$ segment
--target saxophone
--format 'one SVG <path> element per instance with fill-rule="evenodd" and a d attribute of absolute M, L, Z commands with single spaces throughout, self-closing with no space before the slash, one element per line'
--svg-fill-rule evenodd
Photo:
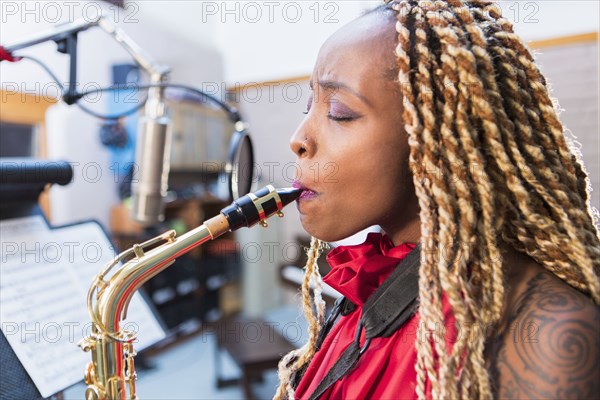
<path fill-rule="evenodd" d="M 126 318 L 128 305 L 135 291 L 157 274 L 171 265 L 177 257 L 188 252 L 206 241 L 214 239 L 227 232 L 236 230 L 242 227 L 250 227 L 258 223 L 266 227 L 266 219 L 274 214 L 283 217 L 282 208 L 294 201 L 300 196 L 302 190 L 293 188 L 275 189 L 270 185 L 253 193 L 249 193 L 222 210 L 219 215 L 207 220 L 200 226 L 178 237 L 173 229 L 121 253 L 95 277 L 88 293 L 88 310 L 92 323 L 91 335 L 81 340 L 78 345 L 86 352 L 91 351 L 92 360 L 85 370 L 84 377 L 87 388 L 85 394 L 86 400 L 114 400 L 137 399 L 135 386 L 136 378 L 133 343 L 136 338 L 134 333 L 120 328 L 120 321 Z M 124 259 L 130 259 L 123 264 L 105 281 L 107 274 Z M 149 250 L 145 249 L 156 246 Z"/>

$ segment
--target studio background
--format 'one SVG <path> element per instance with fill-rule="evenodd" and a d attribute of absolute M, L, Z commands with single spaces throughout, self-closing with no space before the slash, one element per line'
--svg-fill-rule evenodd
<path fill-rule="evenodd" d="M 11 43 L 60 23 L 93 16 L 101 11 L 158 61 L 172 68 L 170 81 L 195 86 L 236 104 L 249 124 L 255 148 L 257 174 L 255 188 L 270 184 L 279 187 L 292 186 L 294 156 L 289 147 L 289 139 L 302 119 L 309 95 L 308 82 L 319 48 L 329 35 L 379 2 L 354 0 L 334 1 L 177 1 L 155 0 L 125 1 L 123 8 L 101 1 L 1 1 L 0 44 Z M 539 1 L 499 1 L 505 16 L 515 24 L 515 32 L 529 42 L 562 110 L 560 118 L 579 144 L 593 189 L 591 205 L 600 209 L 600 166 L 598 57 L 599 6 L 597 1 Z M 74 181 L 68 186 L 51 188 L 48 198 L 50 223 L 59 225 L 94 219 L 109 228 L 112 207 L 119 202 L 117 181 L 110 152 L 99 141 L 98 133 L 102 122 L 84 113 L 76 107 L 57 102 L 58 88 L 40 67 L 28 61 L 17 63 L 0 63 L 2 118 L 6 118 L 9 102 L 46 105 L 42 155 L 46 158 L 68 160 L 74 167 Z M 295 207 L 287 207 L 286 218 L 269 220 L 270 228 L 239 231 L 235 239 L 243 250 L 249 243 L 258 244 L 258 252 L 242 256 L 241 307 L 248 316 L 263 317 L 286 306 L 299 314 L 297 293 L 286 291 L 280 285 L 279 267 L 297 255 L 286 253 L 285 246 L 304 234 Z M 78 80 L 80 89 L 111 85 L 111 66 L 133 62 L 120 46 L 99 29 L 80 34 Z M 46 43 L 22 51 L 42 60 L 66 83 L 68 70 L 67 57 L 56 52 L 54 43 Z M 177 398 L 207 398 L 215 396 L 214 388 L 202 393 L 202 385 L 194 384 L 190 394 L 180 387 Z M 99 112 L 108 112 L 111 106 L 109 95 L 104 94 L 91 99 L 89 106 Z M 190 364 L 207 357 L 199 354 Z M 168 362 L 179 365 L 175 357 Z M 235 397 L 240 393 L 226 392 Z"/>

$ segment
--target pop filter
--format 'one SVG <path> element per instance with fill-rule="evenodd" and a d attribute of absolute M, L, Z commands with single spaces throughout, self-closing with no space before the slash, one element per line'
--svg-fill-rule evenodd
<path fill-rule="evenodd" d="M 254 156 L 252 142 L 248 133 L 244 130 L 236 130 L 233 134 L 231 139 L 226 170 L 228 177 L 228 185 L 230 197 L 230 201 L 236 200 L 250 192 L 252 188 L 254 167 Z"/>

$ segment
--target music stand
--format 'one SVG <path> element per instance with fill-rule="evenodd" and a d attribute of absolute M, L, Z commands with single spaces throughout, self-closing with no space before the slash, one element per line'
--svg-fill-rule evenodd
<path fill-rule="evenodd" d="M 6 158 L 0 158 L 0 220 L 4 220 L 29 216 L 43 215 L 38 203 L 38 197 L 47 186 L 54 184 L 67 185 L 73 178 L 73 169 L 69 163 L 62 161 L 52 161 L 29 158 Z M 0 336 L 0 398 L 8 400 L 19 400 L 26 399 L 39 400 L 43 398 L 6 339 L 4 332 Z"/>

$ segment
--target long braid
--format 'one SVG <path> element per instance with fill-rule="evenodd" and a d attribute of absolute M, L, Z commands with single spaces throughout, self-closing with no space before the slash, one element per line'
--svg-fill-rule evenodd
<path fill-rule="evenodd" d="M 499 310 L 494 310 L 489 317 L 480 320 L 474 303 L 470 300 L 473 296 L 466 281 L 472 273 L 494 276 L 493 280 L 483 280 L 482 293 L 491 293 L 498 297 L 502 295 L 502 275 L 494 274 L 489 270 L 497 271 L 499 262 L 492 266 L 493 254 L 496 244 L 492 214 L 494 207 L 494 200 L 492 196 L 490 179 L 484 171 L 478 171 L 478 180 L 484 190 L 478 191 L 470 174 L 462 176 L 460 169 L 453 169 L 451 178 L 458 190 L 461 226 L 459 238 L 461 243 L 479 250 L 479 261 L 476 265 L 468 250 L 453 266 L 452 281 L 454 286 L 448 283 L 443 287 L 450 300 L 457 326 L 464 327 L 482 325 L 499 314 Z M 475 165 L 483 165 L 484 159 L 475 146 L 468 129 L 465 129 L 470 123 L 465 112 L 466 98 L 463 91 L 459 97 L 458 87 L 465 87 L 459 81 L 456 71 L 458 67 L 454 58 L 450 55 L 459 44 L 459 35 L 451 28 L 447 20 L 448 16 L 446 10 L 446 18 L 442 18 L 437 12 L 428 12 L 428 20 L 441 42 L 441 53 L 438 58 L 442 61 L 443 78 L 448 81 L 442 87 L 445 102 L 444 115 L 445 122 L 440 129 L 443 139 L 443 147 L 449 151 L 447 157 L 466 160 Z M 460 368 L 460 356 L 473 338 L 477 341 L 475 346 L 483 346 L 483 336 L 467 331 L 453 347 L 447 377 L 447 392 L 454 393 L 458 389 L 461 394 L 450 397 L 468 397 L 473 371 L 463 368 L 459 377 L 461 384 L 457 385 L 450 383 L 456 370 Z M 482 217 L 478 225 L 475 217 L 474 198 L 482 203 Z M 459 133 L 458 140 L 448 128 L 453 120 L 457 120 L 456 129 Z M 481 387 L 487 383 L 487 376 L 475 373 Z M 481 233 L 478 239 L 475 235 L 476 230 Z M 471 263 L 471 274 L 466 268 Z M 483 368 L 483 360 L 479 359 L 479 363 Z M 481 272 L 474 270 L 481 266 Z M 465 309 L 471 313 L 466 315 Z M 473 325 L 474 320 L 479 324 Z M 460 39 L 465 40 L 462 34 Z"/>
<path fill-rule="evenodd" d="M 590 213 L 586 211 L 587 193 L 583 196 L 565 186 L 570 181 L 576 179 L 575 175 L 568 176 L 569 170 L 582 169 L 578 162 L 572 163 L 566 169 L 556 168 L 551 173 L 548 162 L 552 165 L 552 157 L 547 157 L 542 150 L 551 144 L 542 132 L 546 132 L 552 128 L 548 124 L 545 129 L 536 129 L 536 137 L 542 137 L 541 141 L 544 147 L 536 146 L 533 140 L 533 133 L 523 108 L 523 100 L 520 95 L 525 90 L 517 91 L 518 84 L 527 87 L 528 82 L 537 87 L 539 83 L 522 79 L 519 82 L 514 70 L 521 70 L 521 64 L 514 59 L 515 51 L 507 45 L 505 49 L 499 46 L 492 46 L 505 62 L 501 63 L 504 73 L 498 75 L 506 77 L 504 88 L 510 92 L 502 98 L 509 99 L 506 108 L 516 116 L 519 141 L 515 140 L 516 134 L 505 134 L 516 165 L 523 170 L 522 175 L 529 185 L 535 189 L 542 201 L 550 207 L 555 218 L 547 224 L 554 224 L 570 238 L 566 243 L 574 258 L 570 264 L 571 276 L 565 280 L 576 288 L 582 280 L 587 281 L 589 293 L 600 303 L 600 284 L 595 277 L 593 264 L 596 259 L 596 272 L 599 271 L 600 250 L 592 244 L 597 238 Z M 521 43 L 516 49 L 526 54 L 518 56 L 518 60 L 527 64 L 526 68 L 539 72 L 530 58 L 530 54 Z M 508 120 L 501 105 L 501 91 L 494 87 L 490 95 L 496 102 L 496 106 L 500 116 L 506 121 Z M 520 40 L 513 33 L 495 30 L 490 42 L 499 37 L 510 37 L 509 45 Z M 519 151 L 518 141 L 525 143 L 524 149 L 528 156 L 527 161 Z M 527 114 L 531 116 L 538 114 L 525 102 Z M 473 20 L 469 13 L 463 11 L 460 15 L 465 19 Z M 481 30 L 473 30 L 480 34 L 480 43 L 486 43 Z M 504 133 L 509 133 L 509 124 L 505 123 Z M 558 122 L 556 111 L 550 118 Z M 563 134 L 559 143 L 566 144 Z M 553 195 L 549 194 L 546 186 L 553 190 Z M 550 101 L 546 90 L 545 100 Z M 538 168 L 530 168 L 528 164 L 532 164 Z M 580 226 L 585 229 L 575 229 L 575 226 Z M 513 55 L 512 59 L 507 59 L 509 55 Z M 575 160 L 571 155 L 570 160 Z M 560 238 L 555 241 L 560 243 Z"/>
<path fill-rule="evenodd" d="M 529 119 L 523 109 L 532 103 L 526 97 L 522 95 L 524 90 L 518 90 L 517 86 L 522 86 L 521 82 L 517 83 L 517 74 L 513 71 L 514 67 L 509 57 L 512 51 L 506 51 L 495 46 L 498 56 L 498 60 L 502 60 L 502 66 L 506 71 L 506 75 L 512 77 L 512 81 L 507 82 L 500 91 L 507 104 L 506 108 L 511 111 L 515 121 L 515 127 L 521 138 L 520 143 L 511 140 L 517 165 L 524 167 L 520 174 L 527 180 L 528 184 L 537 190 L 541 197 L 540 201 L 553 205 L 554 209 L 563 210 L 564 203 L 569 201 L 567 194 L 571 191 L 561 182 L 565 180 L 557 180 L 554 174 L 550 168 L 544 168 L 546 162 L 540 148 L 534 141 L 533 130 L 528 123 Z M 582 281 L 581 272 L 571 263 L 567 261 L 560 268 L 554 263 L 548 267 L 556 274 L 565 280 L 570 280 L 572 285 L 577 286 Z M 570 227 L 572 223 L 565 214 L 556 219 L 549 216 L 544 216 L 547 225 L 555 225 L 564 235 L 565 231 L 564 226 Z M 559 260 L 567 258 L 560 246 L 552 245 L 552 257 Z M 545 187 L 551 188 L 557 199 L 561 201 L 562 205 L 557 204 L 547 192 Z M 525 157 L 538 167 L 536 170 L 527 167 Z M 559 270 L 571 270 L 570 277 L 564 274 Z M 557 253 L 564 253 L 561 257 L 556 258 Z M 536 125 L 538 121 L 533 121 L 532 125 Z M 555 238 L 557 242 L 561 238 Z"/>
<path fill-rule="evenodd" d="M 594 225 L 594 216 L 590 209 L 588 188 L 591 186 L 578 152 L 574 152 L 572 146 L 566 145 L 570 138 L 564 135 L 562 125 L 558 119 L 558 107 L 551 100 L 546 85 L 546 80 L 535 64 L 533 57 L 528 49 L 514 33 L 512 23 L 493 10 L 486 6 L 483 13 L 479 12 L 474 14 L 480 17 L 497 23 L 486 24 L 494 31 L 494 37 L 507 43 L 507 51 L 514 53 L 514 50 L 509 46 L 514 46 L 519 54 L 520 62 L 524 65 L 526 74 L 520 75 L 520 77 L 526 77 L 528 82 L 532 82 L 531 91 L 544 112 L 542 115 L 548 123 L 550 134 L 549 139 L 554 141 L 555 146 L 551 146 L 557 149 L 564 162 L 561 169 L 556 170 L 555 173 L 562 174 L 563 170 L 569 172 L 562 177 L 569 186 L 572 192 L 567 192 L 574 204 L 584 203 L 586 207 L 573 207 L 567 210 L 577 212 L 585 219 L 591 218 Z M 539 119 L 538 113 L 529 114 Z M 554 156 L 551 152 L 547 155 Z M 547 139 L 545 135 L 541 139 Z M 572 193 L 580 195 L 572 196 Z M 521 80 L 521 84 L 525 81 Z"/>
<path fill-rule="evenodd" d="M 567 210 L 577 213 L 585 219 L 589 218 L 596 229 L 585 229 L 587 238 L 594 234 L 598 235 L 599 221 L 598 210 L 592 208 L 590 203 L 589 192 L 591 185 L 581 160 L 581 154 L 572 143 L 572 139 L 560 133 L 562 127 L 558 119 L 558 105 L 554 108 L 546 87 L 546 80 L 535 64 L 530 52 L 520 41 L 518 37 L 514 35 L 512 23 L 488 6 L 482 12 L 473 13 L 482 20 L 484 25 L 496 32 L 494 39 L 499 38 L 509 42 L 509 46 L 513 45 L 524 58 L 521 60 L 527 68 L 527 74 L 519 72 L 519 84 L 526 88 L 530 86 L 524 82 L 536 82 L 534 87 L 538 101 L 543 105 L 553 126 L 560 128 L 551 130 L 552 135 L 542 135 L 541 139 L 555 142 L 548 148 L 557 148 L 565 163 L 561 164 L 561 168 L 556 168 L 554 172 L 561 175 L 561 180 L 569 185 L 570 190 L 567 194 L 573 204 L 585 203 L 583 206 L 573 207 Z M 529 115 L 538 121 L 541 113 L 529 111 Z M 506 47 L 507 52 L 515 53 L 512 48 Z M 547 155 L 554 159 L 554 154 L 550 151 Z M 588 244 L 593 244 L 595 239 L 591 238 Z M 554 113 L 550 109 L 554 109 Z"/>
<path fill-rule="evenodd" d="M 516 178 L 530 177 L 532 174 L 523 157 L 519 154 L 514 139 L 514 126 L 504 112 L 504 108 L 499 103 L 499 98 L 495 81 L 492 77 L 494 72 L 491 66 L 489 58 L 481 46 L 473 46 L 473 52 L 479 61 L 480 73 L 484 80 L 486 96 L 489 102 L 485 101 L 479 102 L 480 109 L 474 109 L 475 113 L 479 112 L 483 113 L 482 125 L 486 133 L 485 137 L 488 141 L 489 146 L 493 152 L 492 156 L 500 161 L 498 165 L 502 173 L 506 177 L 510 190 L 518 194 L 517 200 L 520 206 L 525 209 L 524 215 L 529 218 L 529 226 L 534 227 L 547 219 L 543 207 L 538 207 L 541 212 L 532 208 L 530 204 L 541 204 L 539 198 L 531 198 L 530 185 L 535 185 L 538 192 L 545 192 L 544 188 L 537 182 L 530 180 L 525 184 L 522 180 Z M 479 39 L 481 45 L 481 39 L 477 34 L 477 30 L 471 30 L 473 40 Z M 501 142 L 504 146 L 508 146 L 509 153 L 500 147 Z M 526 168 L 528 173 L 523 173 L 519 168 Z M 497 112 L 493 115 L 491 105 Z M 496 126 L 503 128 L 498 130 Z"/>
<path fill-rule="evenodd" d="M 322 282 L 317 263 L 317 261 L 323 248 L 323 243 L 319 240 L 313 237 L 307 253 L 308 257 L 305 267 L 305 272 L 302 285 L 302 294 L 304 315 L 308 323 L 309 341 L 302 347 L 292 351 L 285 355 L 279 363 L 278 369 L 279 383 L 274 399 L 294 399 L 294 391 L 291 382 L 293 374 L 301 370 L 312 358 L 316 351 L 316 345 L 317 339 L 321 326 L 323 325 L 325 313 L 325 303 L 322 298 L 321 294 L 322 290 Z M 310 285 L 313 280 L 315 281 L 314 297 L 311 300 L 310 289 Z M 312 306 L 314 302 L 316 313 Z"/>
<path fill-rule="evenodd" d="M 502 260 L 497 250 L 497 228 L 501 228 L 504 218 L 500 217 L 498 222 L 494 225 L 494 216 L 502 212 L 502 205 L 507 203 L 506 196 L 496 196 L 500 201 L 494 201 L 491 179 L 498 180 L 499 172 L 492 169 L 487 174 L 485 170 L 478 171 L 475 190 L 481 203 L 481 212 L 479 228 L 480 237 L 484 239 L 479 248 L 481 254 L 478 263 L 473 268 L 479 269 L 482 276 L 490 278 L 483 280 L 480 296 L 481 300 L 477 302 L 481 310 L 489 310 L 485 312 L 479 311 L 474 318 L 475 322 L 473 331 L 466 329 L 470 336 L 464 370 L 477 377 L 476 387 L 463 389 L 460 397 L 471 397 L 476 394 L 484 398 L 488 398 L 492 396 L 491 390 L 483 356 L 483 352 L 486 338 L 483 331 L 478 329 L 494 324 L 498 321 L 501 315 L 504 294 Z M 470 131 L 464 127 L 477 125 L 477 120 L 471 115 L 464 115 L 468 105 L 469 92 L 473 90 L 478 91 L 482 89 L 479 85 L 473 87 L 469 72 L 464 71 L 458 75 L 463 79 L 460 92 L 461 112 L 460 118 L 468 121 L 459 132 L 461 139 L 468 147 L 467 154 L 475 153 L 482 157 L 474 146 L 482 143 L 471 139 Z M 461 48 L 457 47 L 456 40 L 450 41 L 447 50 L 457 58 L 459 65 L 464 65 L 464 49 L 471 44 L 474 53 L 479 49 L 473 45 L 472 31 L 462 32 L 461 23 L 451 11 L 445 11 L 440 21 L 447 20 L 455 35 L 464 37 L 465 43 Z M 485 165 L 485 160 L 473 157 L 469 162 L 474 162 L 479 166 Z M 452 357 L 459 357 L 462 353 L 462 347 L 454 350 Z M 467 57 L 468 66 L 474 65 Z M 468 383 L 460 381 L 458 385 L 463 385 Z M 452 34 L 446 37 L 452 39 Z M 469 299 L 468 294 L 464 299 Z"/>
<path fill-rule="evenodd" d="M 457 321 L 464 323 L 463 305 L 458 292 L 458 283 L 449 277 L 449 260 L 453 259 L 454 240 L 456 228 L 454 217 L 458 211 L 455 199 L 450 195 L 454 189 L 447 185 L 448 178 L 440 175 L 442 171 L 445 173 L 450 164 L 441 139 L 438 114 L 439 107 L 444 107 L 434 89 L 432 71 L 436 71 L 435 59 L 428 46 L 429 34 L 425 21 L 425 10 L 417 3 L 412 10 L 414 17 L 416 69 L 416 79 L 419 89 L 417 96 L 418 111 L 423 121 L 423 129 L 422 133 L 424 142 L 432 143 L 430 152 L 424 152 L 425 157 L 423 158 L 427 180 L 430 184 L 433 197 L 432 207 L 437 211 L 437 221 L 433 220 L 438 239 L 428 251 L 433 251 L 434 259 L 429 271 L 424 270 L 426 277 L 435 276 L 439 283 L 437 290 L 425 289 L 433 292 L 431 316 L 425 315 L 422 319 L 431 318 L 436 327 L 443 327 L 444 319 L 442 312 L 442 294 L 440 288 L 446 293 L 453 308 L 458 310 L 456 315 Z M 432 397 L 437 398 L 456 397 L 456 393 L 448 390 L 449 367 L 450 361 L 445 346 L 445 341 L 440 328 L 433 332 L 433 347 L 437 364 L 438 385 L 432 387 Z M 449 126 L 444 125 L 443 133 L 449 131 Z"/>
<path fill-rule="evenodd" d="M 411 34 L 408 28 L 410 24 L 409 17 L 412 6 L 406 2 L 391 6 L 398 12 L 398 20 L 396 24 L 396 28 L 398 35 L 398 44 L 395 51 L 399 70 L 398 77 L 403 98 L 403 118 L 411 150 L 409 160 L 413 174 L 420 174 L 416 170 L 422 168 L 423 162 L 421 153 L 412 149 L 424 147 L 420 134 L 423 128 L 415 106 L 415 98 L 411 75 L 413 72 L 411 63 L 410 48 Z M 427 327 L 425 323 L 420 323 L 419 328 L 417 345 L 418 349 L 416 369 L 417 373 L 417 395 L 422 399 L 425 395 L 426 379 L 437 383 L 437 376 L 433 360 L 433 352 L 427 334 Z M 432 232 L 434 228 L 430 223 L 433 218 L 430 204 L 431 192 L 424 179 L 415 182 L 415 189 L 419 199 L 421 226 L 422 232 Z M 421 268 L 419 280 L 419 294 L 421 314 L 426 314 L 432 307 L 432 299 L 429 291 L 421 289 L 425 287 L 435 287 L 436 283 L 426 275 L 425 270 Z M 433 241 L 427 240 L 433 235 L 427 234 L 422 236 L 421 244 L 424 249 L 433 247 Z M 431 253 L 423 251 L 420 257 L 422 265 L 431 265 Z M 427 220 L 427 224 L 422 222 Z"/>
<path fill-rule="evenodd" d="M 416 151 L 425 148 L 424 136 L 431 134 L 433 127 L 425 125 L 417 110 L 415 93 L 422 95 L 413 77 L 417 68 L 411 57 L 410 41 L 418 40 L 416 32 L 412 33 L 407 27 L 416 24 L 412 5 L 408 3 L 400 3 L 398 9 L 398 20 L 396 25 L 399 41 L 396 52 L 398 58 L 399 74 L 398 78 L 404 100 L 403 116 L 410 146 L 410 163 L 413 173 L 422 177 L 414 182 L 419 201 L 422 232 L 427 232 L 422 236 L 421 245 L 424 250 L 421 254 L 421 264 L 426 267 L 420 269 L 419 282 L 420 315 L 423 322 L 419 326 L 417 345 L 418 349 L 417 366 L 417 392 L 420 397 L 425 397 L 426 380 L 430 381 L 432 387 L 436 389 L 436 395 L 440 387 L 438 383 L 439 377 L 435 364 L 434 354 L 438 353 L 439 341 L 434 335 L 443 321 L 441 310 L 441 293 L 439 279 L 435 271 L 437 243 L 433 240 L 438 232 L 436 205 L 432 203 L 433 195 L 433 181 L 423 171 L 436 171 L 434 148 L 426 152 Z M 425 32 L 418 32 L 422 36 Z"/>
<path fill-rule="evenodd" d="M 481 203 L 478 230 L 486 239 L 488 252 L 480 252 L 478 268 L 491 268 L 491 274 L 480 273 L 483 280 L 478 299 L 470 299 L 469 291 L 461 290 L 467 306 L 475 301 L 479 307 L 479 321 L 496 322 L 503 303 L 503 288 L 501 264 L 497 258 L 490 263 L 494 251 L 496 234 L 490 222 L 491 217 L 500 213 L 502 237 L 510 237 L 513 229 L 524 245 L 520 247 L 566 282 L 590 294 L 598 302 L 598 279 L 597 256 L 600 247 L 591 215 L 580 207 L 588 198 L 581 181 L 585 173 L 568 148 L 555 112 L 549 109 L 551 104 L 544 85 L 534 82 L 533 87 L 522 86 L 525 80 L 540 75 L 533 63 L 533 58 L 522 43 L 513 47 L 522 55 L 517 57 L 520 66 L 524 63 L 523 71 L 510 69 L 509 59 L 515 52 L 508 41 L 518 40 L 506 20 L 495 22 L 498 28 L 493 34 L 504 41 L 498 50 L 489 48 L 482 29 L 471 15 L 478 9 L 489 7 L 487 2 L 465 3 L 457 0 L 445 2 L 409 2 L 427 11 L 428 21 L 436 35 L 428 44 L 428 48 L 436 48 L 435 39 L 441 43 L 442 71 L 436 80 L 443 83 L 444 104 L 442 117 L 455 110 L 457 135 L 471 163 L 479 163 L 472 145 L 480 146 L 487 161 L 486 170 L 476 176 L 476 192 Z M 490 397 L 489 378 L 483 362 L 484 341 L 481 334 L 468 350 L 463 371 L 472 371 L 477 378 L 477 387 L 464 389 L 446 389 L 445 393 L 460 393 L 461 398 L 473 393 L 481 397 Z M 439 148 L 439 144 L 429 142 L 433 134 L 409 142 L 414 150 L 423 154 Z M 441 140 L 449 151 L 441 156 L 455 155 L 459 149 L 447 133 L 448 119 L 440 128 Z M 421 117 L 431 117 L 425 107 L 431 112 L 440 112 L 435 100 L 416 105 Z M 415 74 L 405 73 L 424 91 L 429 90 L 421 83 L 432 74 L 416 69 Z M 453 349 L 450 370 L 458 371 L 462 345 L 458 342 Z M 504 209 L 494 210 L 495 202 L 489 198 L 491 193 L 504 204 Z M 452 286 L 441 282 L 456 314 L 451 294 Z M 454 87 L 456 69 L 458 73 L 458 105 L 454 106 L 455 96 Z M 466 200 L 470 198 L 460 185 L 456 185 L 456 194 Z M 559 182 L 553 182 L 547 171 L 548 167 L 557 171 Z M 484 187 L 488 181 L 486 171 L 493 180 L 494 191 Z M 413 167 L 415 182 L 423 179 L 419 169 Z M 461 221 L 459 232 L 464 234 L 466 219 Z M 453 385 L 451 379 L 431 383 Z M 417 93 L 410 98 L 419 102 L 424 98 Z M 439 205 L 440 197 L 425 203 Z M 404 46 L 406 54 L 412 54 L 407 41 Z M 451 266 L 460 272 L 462 262 Z M 401 90 L 412 85 L 401 81 Z M 443 282 L 446 271 L 438 270 Z M 433 396 L 443 390 L 432 388 Z M 494 64 L 491 53 L 500 61 Z M 464 182 L 473 183 L 466 174 Z M 544 115 L 542 119 L 536 120 L 536 114 Z M 470 384 L 459 379 L 459 385 Z M 436 242 L 444 242 L 443 238 L 437 237 Z M 458 42 L 468 37 L 468 43 Z M 423 348 L 417 342 L 417 351 Z M 417 148 L 414 143 L 425 144 Z M 534 239 L 527 242 L 526 235 Z M 515 119 L 514 124 L 507 112 Z"/>

